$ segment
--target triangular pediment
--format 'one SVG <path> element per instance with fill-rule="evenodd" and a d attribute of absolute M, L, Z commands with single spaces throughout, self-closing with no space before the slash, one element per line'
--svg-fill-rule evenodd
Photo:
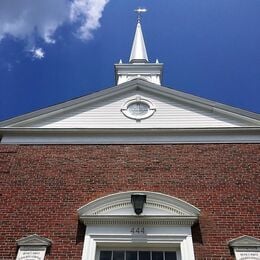
<path fill-rule="evenodd" d="M 26 237 L 20 238 L 22 239 L 17 240 L 17 245 L 20 246 L 46 246 L 46 247 L 51 245 L 52 241 L 51 240 L 40 236 L 36 234 L 34 234 Z"/>
<path fill-rule="evenodd" d="M 244 235 L 244 236 L 239 237 L 234 239 L 230 241 L 229 240 L 229 245 L 232 247 L 260 247 L 260 239 L 255 238 L 251 236 Z"/>
<path fill-rule="evenodd" d="M 200 128 L 237 127 L 260 126 L 260 119 L 258 115 L 238 109 L 213 102 L 151 83 L 141 79 L 136 79 L 115 87 L 114 87 L 89 95 L 19 117 L 2 122 L 0 127 L 7 128 L 25 128 L 72 129 L 125 128 Z M 136 120 L 125 115 L 122 108 L 129 102 L 136 99 L 147 100 L 154 108 L 152 116 L 140 120 Z"/>

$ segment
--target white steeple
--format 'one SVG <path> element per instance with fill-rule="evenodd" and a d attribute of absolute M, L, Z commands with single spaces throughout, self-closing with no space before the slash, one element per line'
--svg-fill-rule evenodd
<path fill-rule="evenodd" d="M 143 63 L 148 62 L 148 58 L 144 40 L 142 31 L 140 19 L 138 19 L 136 30 L 133 43 L 130 57 L 129 62 L 132 63 Z"/>
<path fill-rule="evenodd" d="M 130 56 L 129 63 L 124 63 L 120 60 L 119 64 L 115 64 L 115 68 L 116 84 L 118 85 L 136 78 L 141 78 L 146 80 L 155 84 L 161 85 L 163 64 L 158 62 L 158 60 L 154 63 L 149 62 L 144 39 L 141 26 L 141 13 L 148 11 L 145 9 L 139 8 L 134 11 L 138 13 L 138 18 L 137 23 L 136 30 L 133 42 Z"/>

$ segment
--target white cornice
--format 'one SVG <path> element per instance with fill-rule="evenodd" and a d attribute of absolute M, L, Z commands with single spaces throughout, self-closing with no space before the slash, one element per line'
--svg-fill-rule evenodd
<path fill-rule="evenodd" d="M 0 128 L 0 133 L 42 133 L 40 134 L 47 133 L 140 133 L 144 132 L 159 133 L 177 132 L 188 133 L 186 132 L 201 133 L 209 132 L 216 133 L 226 133 L 230 132 L 235 133 L 244 133 L 248 131 L 258 133 L 260 134 L 260 127 L 242 127 L 229 127 L 207 128 L 203 127 L 199 128 L 42 128 L 24 127 Z"/>
<path fill-rule="evenodd" d="M 90 217 L 84 216 L 79 219 L 86 225 L 99 225 L 103 224 L 110 225 L 154 225 L 152 226 L 159 225 L 174 225 L 187 226 L 191 226 L 196 222 L 198 221 L 198 217 L 182 216 L 173 216 L 169 217 L 161 216 L 149 216 L 139 217 L 141 216 L 136 217 L 122 216 L 98 216 Z"/>
<path fill-rule="evenodd" d="M 0 135 L 2 139 L 1 143 L 10 144 L 155 144 L 172 143 L 176 144 L 189 143 L 260 143 L 260 127 L 231 127 L 229 128 L 199 128 L 185 129 L 181 128 L 177 129 L 158 129 L 145 128 L 143 129 L 115 129 L 96 129 L 62 129 L 54 128 L 56 129 L 32 128 L 0 128 Z"/>

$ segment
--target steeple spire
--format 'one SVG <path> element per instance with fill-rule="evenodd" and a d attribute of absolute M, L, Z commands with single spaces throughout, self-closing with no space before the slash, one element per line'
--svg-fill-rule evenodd
<path fill-rule="evenodd" d="M 129 62 L 132 63 L 144 63 L 148 62 L 148 58 L 144 40 L 141 25 L 141 13 L 143 13 L 147 11 L 148 10 L 139 8 L 134 11 L 138 13 L 138 15 L 136 31 L 135 34 L 130 57 Z"/>
<path fill-rule="evenodd" d="M 137 25 L 133 43 L 130 58 L 128 63 L 124 63 L 120 59 L 119 63 L 115 64 L 115 76 L 116 84 L 120 86 L 123 83 L 139 78 L 155 84 L 161 85 L 162 79 L 163 64 L 156 59 L 156 63 L 150 63 L 148 59 L 144 40 L 141 25 L 141 14 L 147 11 L 147 10 L 143 8 L 139 8 L 134 11 L 138 13 Z"/>

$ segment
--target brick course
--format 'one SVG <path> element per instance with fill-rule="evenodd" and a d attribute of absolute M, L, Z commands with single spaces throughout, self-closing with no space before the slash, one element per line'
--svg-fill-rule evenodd
<path fill-rule="evenodd" d="M 85 226 L 78 222 L 77 212 L 78 208 L 95 199 L 115 192 L 134 190 L 143 190 L 161 192 L 184 200 L 201 209 L 200 222 L 193 227 L 193 236 L 196 259 L 234 259 L 227 245 L 229 240 L 242 235 L 249 235 L 260 239 L 260 183 L 259 179 L 260 167 L 260 144 L 189 144 L 185 145 L 0 145 L 0 260 L 15 259 L 17 251 L 16 240 L 25 236 L 36 233 L 52 240 L 53 244 L 45 259 L 81 259 Z"/>

